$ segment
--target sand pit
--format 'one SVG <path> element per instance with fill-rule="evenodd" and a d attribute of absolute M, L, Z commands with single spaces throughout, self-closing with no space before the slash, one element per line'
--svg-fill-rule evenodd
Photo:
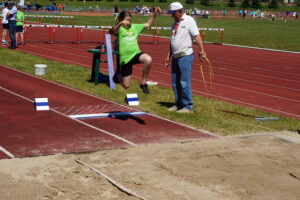
<path fill-rule="evenodd" d="M 295 133 L 281 133 L 281 138 L 270 135 L 259 135 L 250 137 L 210 139 L 191 142 L 187 143 L 159 144 L 144 145 L 127 149 L 119 149 L 80 154 L 61 154 L 48 156 L 17 159 L 19 158 L 0 160 L 0 186 L 1 199 L 10 200 L 22 199 L 29 200 L 54 199 L 58 200 L 75 199 L 102 199 L 106 200 L 117 199 L 129 200 L 138 198 L 126 194 L 114 186 L 103 177 L 86 167 L 76 162 L 76 158 L 94 167 L 141 196 L 152 200 L 163 199 L 177 200 L 199 199 L 203 200 L 266 199 L 278 200 L 289 199 L 300 199 L 300 136 Z M 293 139 L 287 141 L 285 137 Z"/>

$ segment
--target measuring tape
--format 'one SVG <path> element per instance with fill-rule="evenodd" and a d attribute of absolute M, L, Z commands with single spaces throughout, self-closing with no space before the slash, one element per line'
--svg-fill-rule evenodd
<path fill-rule="evenodd" d="M 213 75 L 213 70 L 211 64 L 209 60 L 206 56 L 202 56 L 202 54 L 200 53 L 198 54 L 200 61 L 200 69 L 202 76 L 206 89 L 207 89 L 207 86 L 203 71 L 203 59 L 205 59 L 208 64 L 209 73 L 210 77 L 210 81 L 211 87 L 212 88 L 213 81 L 212 81 L 214 74 Z"/>

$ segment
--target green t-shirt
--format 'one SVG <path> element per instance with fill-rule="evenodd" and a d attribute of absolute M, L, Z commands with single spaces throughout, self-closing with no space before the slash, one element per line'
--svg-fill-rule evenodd
<path fill-rule="evenodd" d="M 130 28 L 127 29 L 122 26 L 123 27 L 120 27 L 118 34 L 119 49 L 120 59 L 120 65 L 123 65 L 128 63 L 136 54 L 141 52 L 139 48 L 137 38 L 140 33 L 141 33 L 145 26 L 145 24 L 131 24 Z"/>
<path fill-rule="evenodd" d="M 18 21 L 16 22 L 16 26 L 22 26 L 23 25 L 24 13 L 20 11 L 18 11 L 16 16 L 16 20 L 21 20 L 23 21 Z"/>

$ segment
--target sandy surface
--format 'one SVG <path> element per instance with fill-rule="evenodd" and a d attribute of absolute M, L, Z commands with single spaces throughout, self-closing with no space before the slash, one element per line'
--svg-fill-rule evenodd
<path fill-rule="evenodd" d="M 270 135 L 260 135 L 248 137 L 211 139 L 185 143 L 144 145 L 127 149 L 120 149 L 81 154 L 61 154 L 48 156 L 17 159 L 19 158 L 0 160 L 0 199 L 11 200 L 40 200 L 57 199 L 61 200 L 74 199 L 86 200 L 101 199 L 107 200 L 114 199 L 139 199 L 123 192 L 109 182 L 102 176 L 75 161 L 80 160 L 112 178 L 119 183 L 146 199 L 161 200 L 183 200 L 187 199 L 216 200 L 240 200 L 257 199 L 269 200 L 300 199 L 300 135 L 293 133 L 282 133 L 277 135 L 281 138 Z"/>

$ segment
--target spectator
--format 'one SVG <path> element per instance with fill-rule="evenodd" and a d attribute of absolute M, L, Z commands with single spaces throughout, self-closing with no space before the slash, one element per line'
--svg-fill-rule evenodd
<path fill-rule="evenodd" d="M 207 10 L 206 13 L 206 18 L 210 17 L 209 16 L 209 10 Z"/>
<path fill-rule="evenodd" d="M 243 19 L 245 19 L 247 15 L 247 13 L 248 11 L 244 9 L 243 12 Z"/>
<path fill-rule="evenodd" d="M 202 56 L 206 56 L 204 49 L 203 43 L 201 38 L 199 32 L 197 25 L 194 19 L 183 12 L 183 7 L 181 3 L 177 2 L 173 2 L 170 6 L 170 10 L 169 12 L 175 20 L 172 26 L 172 33 L 170 46 L 170 50 L 165 60 L 165 64 L 168 68 L 170 61 L 171 56 L 172 58 L 172 85 L 175 96 L 175 104 L 167 110 L 172 111 L 176 111 L 179 113 L 192 113 L 193 105 L 192 96 L 191 79 L 192 65 L 194 60 L 193 47 L 192 49 L 194 39 L 196 41 L 200 49 Z"/>
<path fill-rule="evenodd" d="M 294 19 L 298 18 L 297 17 L 297 12 L 295 11 L 294 10 L 293 15 Z"/>
<path fill-rule="evenodd" d="M 30 8 L 30 3 L 31 2 L 27 1 L 27 10 L 31 9 Z"/>
<path fill-rule="evenodd" d="M 274 22 L 276 19 L 276 18 L 275 14 L 272 13 L 271 16 L 271 18 Z"/>
<path fill-rule="evenodd" d="M 18 9 L 16 19 L 16 43 L 19 45 L 24 45 L 24 30 L 23 28 L 25 20 L 24 13 L 23 14 L 22 9 L 20 5 L 18 5 Z M 22 42 L 18 43 L 18 35 L 20 35 L 21 41 Z"/>
<path fill-rule="evenodd" d="M 6 40 L 8 29 L 9 31 L 9 23 L 6 17 L 8 12 L 8 4 L 6 1 L 4 4 L 4 9 L 2 11 L 2 19 L 3 17 L 2 22 L 3 29 L 2 34 L 2 42 L 0 43 L 5 44 L 9 44 Z"/>
<path fill-rule="evenodd" d="M 117 5 L 115 5 L 114 8 L 114 13 L 115 19 L 116 21 L 118 16 L 119 10 L 119 9 Z"/>
<path fill-rule="evenodd" d="M 16 45 L 15 31 L 16 27 L 16 21 L 17 9 L 15 5 L 14 1 L 10 1 L 8 8 L 10 10 L 7 13 L 6 17 L 9 23 L 9 33 L 11 41 L 11 46 L 7 47 L 11 49 L 15 49 L 17 48 Z"/>
<path fill-rule="evenodd" d="M 201 10 L 199 9 L 197 9 L 197 17 L 200 16 L 201 16 Z"/>

